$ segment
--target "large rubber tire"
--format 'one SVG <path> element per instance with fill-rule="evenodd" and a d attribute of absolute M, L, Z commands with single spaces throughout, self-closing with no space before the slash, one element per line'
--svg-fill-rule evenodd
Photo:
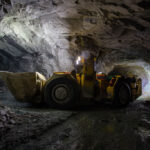
<path fill-rule="evenodd" d="M 57 78 L 52 81 L 46 85 L 44 93 L 44 99 L 45 101 L 48 106 L 58 108 L 65 109 L 73 107 L 79 99 L 80 97 L 80 90 L 78 85 L 76 81 L 64 77 L 62 78 Z"/>
<path fill-rule="evenodd" d="M 118 83 L 115 88 L 115 97 L 114 102 L 115 106 L 119 107 L 123 107 L 127 106 L 130 102 L 132 97 L 131 94 L 131 89 L 129 85 L 128 84 L 128 83 L 121 81 L 123 82 Z"/>

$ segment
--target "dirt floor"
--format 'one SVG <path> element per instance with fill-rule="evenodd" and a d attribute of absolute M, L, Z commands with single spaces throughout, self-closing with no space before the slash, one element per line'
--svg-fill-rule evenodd
<path fill-rule="evenodd" d="M 29 105 L 30 104 L 21 104 L 15 101 L 11 95 L 7 93 L 0 93 L 0 103 L 5 106 L 0 106 L 0 149 L 3 150 L 70 150 L 150 150 L 150 101 L 137 101 L 130 105 L 126 108 L 120 109 L 114 109 L 111 105 L 105 104 L 96 105 L 77 108 L 73 110 L 68 111 L 53 109 L 42 107 L 41 108 Z"/>

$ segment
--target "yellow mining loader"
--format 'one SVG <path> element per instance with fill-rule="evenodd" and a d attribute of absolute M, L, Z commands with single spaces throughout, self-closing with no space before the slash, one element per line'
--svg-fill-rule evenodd
<path fill-rule="evenodd" d="M 142 92 L 142 83 L 141 79 L 138 79 L 134 77 L 124 77 L 119 75 L 111 76 L 101 73 L 96 73 L 94 67 L 95 69 L 95 59 L 92 55 L 86 59 L 82 57 L 78 57 L 77 62 L 76 69 L 71 72 L 54 72 L 52 76 L 47 80 L 44 76 L 37 72 L 33 73 L 20 73 L 0 72 L 0 75 L 7 85 L 9 89 L 16 99 L 21 102 L 39 103 L 44 102 L 49 106 L 61 108 L 68 108 L 73 106 L 79 103 L 79 101 L 89 99 L 99 101 L 103 99 L 107 99 L 113 103 L 118 106 L 126 106 L 130 102 L 141 96 Z"/>

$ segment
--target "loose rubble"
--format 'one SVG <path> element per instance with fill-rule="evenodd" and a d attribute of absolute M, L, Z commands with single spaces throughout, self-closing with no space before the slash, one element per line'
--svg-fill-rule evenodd
<path fill-rule="evenodd" d="M 26 109 L 22 110 L 22 108 L 11 108 L 0 106 L 0 115 L 2 127 L 1 125 L 0 129 L 0 150 L 23 150 L 30 149 L 41 150 L 39 149 L 48 150 L 48 149 L 55 150 L 82 150 L 84 149 L 89 150 L 93 149 L 97 150 L 101 149 L 130 150 L 149 150 L 150 146 L 150 105 L 150 101 L 138 101 L 125 108 L 119 109 L 115 109 L 107 105 L 103 105 L 88 107 L 81 107 L 77 110 L 67 111 L 56 110 L 43 108 L 33 108 L 30 110 Z"/>
<path fill-rule="evenodd" d="M 0 138 L 1 140 L 1 136 L 9 130 L 12 126 L 16 124 L 17 120 L 17 118 L 15 114 L 16 113 L 14 113 L 7 107 L 1 106 L 0 104 Z"/>

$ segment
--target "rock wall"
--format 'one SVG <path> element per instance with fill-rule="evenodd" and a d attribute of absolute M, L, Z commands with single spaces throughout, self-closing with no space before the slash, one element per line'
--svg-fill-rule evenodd
<path fill-rule="evenodd" d="M 1 12 L 0 33 L 0 70 L 19 71 L 38 71 L 48 76 L 54 71 L 63 71 L 67 70 L 69 71 L 74 68 L 74 63 L 75 57 L 85 50 L 92 51 L 98 58 L 97 70 L 102 71 L 107 73 L 112 70 L 114 66 L 122 64 L 138 66 L 143 67 L 146 73 L 149 67 L 145 66 L 145 63 L 149 65 L 150 49 L 150 2 L 146 0 L 71 0 L 1 0 L 0 3 Z"/>

